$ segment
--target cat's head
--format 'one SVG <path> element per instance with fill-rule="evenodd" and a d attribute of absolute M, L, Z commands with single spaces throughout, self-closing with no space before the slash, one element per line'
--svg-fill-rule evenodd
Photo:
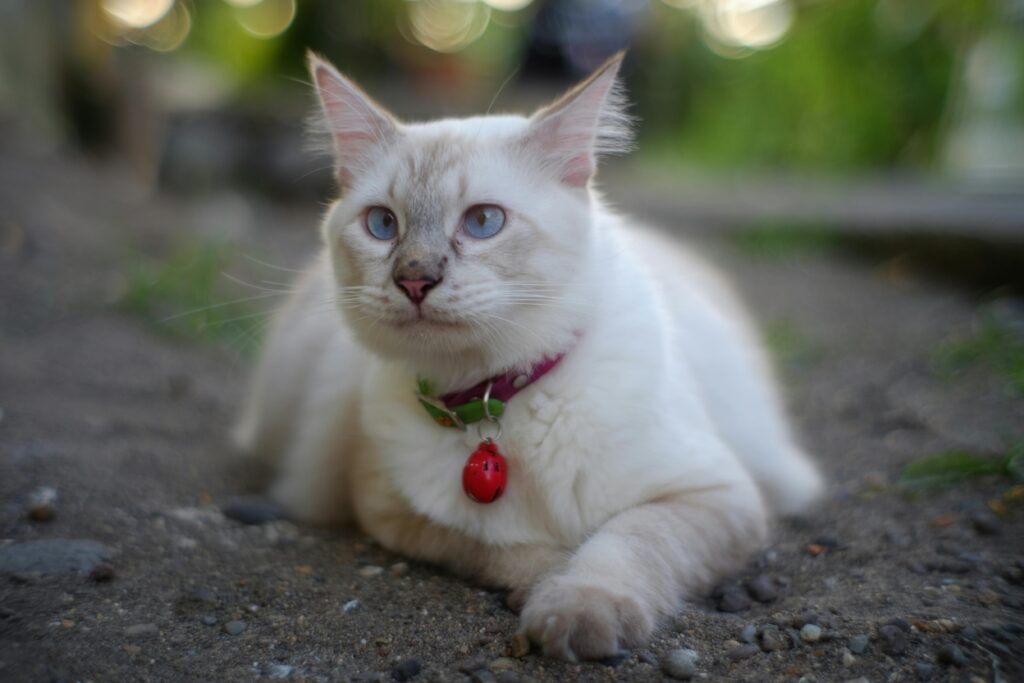
<path fill-rule="evenodd" d="M 622 57 L 618 54 L 559 100 L 530 116 L 491 116 L 403 124 L 325 62 L 311 55 L 309 64 L 333 147 L 341 198 L 332 205 L 324 224 L 324 236 L 335 272 L 341 309 L 362 343 L 376 352 L 422 364 L 463 358 L 504 367 L 529 364 L 545 354 L 562 351 L 594 304 L 595 265 L 591 247 L 595 231 L 594 199 L 589 188 L 599 153 L 623 150 L 629 144 L 629 127 L 615 81 Z"/>

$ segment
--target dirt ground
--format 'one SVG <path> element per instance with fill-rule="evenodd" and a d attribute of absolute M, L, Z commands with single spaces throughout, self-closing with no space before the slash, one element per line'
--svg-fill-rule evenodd
<path fill-rule="evenodd" d="M 795 422 L 831 480 L 827 502 L 810 521 L 779 523 L 770 547 L 717 595 L 698 596 L 645 647 L 604 663 L 565 664 L 517 650 L 516 616 L 504 606 L 504 596 L 385 552 L 355 531 L 312 528 L 280 520 L 248 525 L 222 515 L 222 505 L 249 491 L 254 477 L 224 463 L 224 437 L 244 386 L 245 362 L 213 345 L 173 340 L 145 320 L 118 311 L 121 273 L 132 248 L 159 254 L 171 235 L 197 237 L 231 223 L 233 245 L 283 267 L 294 268 L 314 250 L 316 206 L 302 211 L 216 198 L 180 200 L 146 194 L 111 168 L 29 155 L 6 141 L 0 172 L 0 681 L 346 680 L 662 680 L 672 651 L 691 648 L 697 654 L 695 681 L 1024 681 L 1024 506 L 1009 503 L 994 516 L 987 505 L 1008 491 L 1007 479 L 975 479 L 929 495 L 908 497 L 893 484 L 908 461 L 946 451 L 999 452 L 1024 435 L 1024 402 L 984 363 L 952 377 L 936 372 L 933 357 L 945 339 L 972 334 L 979 313 L 975 300 L 948 285 L 926 280 L 894 261 L 856 259 L 825 251 L 793 258 L 750 259 L 724 239 L 703 238 L 705 248 L 733 274 L 760 321 L 773 335 Z M 40 486 L 56 490 L 56 503 L 32 506 Z"/>

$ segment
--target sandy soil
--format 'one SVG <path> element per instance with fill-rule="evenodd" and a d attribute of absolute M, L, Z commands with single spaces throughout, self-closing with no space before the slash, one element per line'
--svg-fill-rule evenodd
<path fill-rule="evenodd" d="M 414 680 L 661 680 L 665 656 L 679 647 L 697 651 L 696 681 L 1024 680 L 1023 511 L 1011 505 L 1003 518 L 986 515 L 986 502 L 1005 493 L 1007 481 L 978 480 L 914 499 L 890 485 L 914 458 L 947 450 L 996 451 L 1024 433 L 1024 403 L 984 366 L 952 378 L 936 374 L 931 361 L 941 340 L 970 332 L 978 311 L 967 296 L 899 268 L 823 254 L 792 260 L 748 260 L 722 240 L 704 246 L 733 273 L 762 323 L 791 333 L 781 360 L 793 413 L 809 449 L 818 455 L 831 481 L 828 502 L 810 522 L 780 524 L 771 545 L 725 592 L 742 610 L 722 613 L 720 599 L 698 595 L 647 647 L 606 663 L 564 664 L 515 651 L 516 616 L 504 607 L 504 596 L 384 552 L 357 532 L 311 528 L 282 521 L 247 526 L 221 514 L 221 505 L 248 491 L 253 477 L 224 464 L 224 435 L 242 390 L 246 364 L 213 346 L 173 341 L 146 322 L 115 310 L 119 271 L 133 248 L 158 254 L 174 231 L 194 235 L 218 228 L 225 215 L 241 225 L 234 237 L 239 247 L 293 268 L 313 249 L 316 213 L 268 207 L 225 213 L 221 199 L 183 200 L 147 196 L 114 170 L 13 152 L 0 158 L 0 667 L 1 680 L 381 680 L 402 679 L 422 665 Z M 51 521 L 30 520 L 31 496 L 39 487 L 53 487 L 58 495 Z M 744 583 L 756 578 L 762 599 L 743 608 Z M 71 543 L 77 538 L 104 544 L 98 553 Z M 61 538 L 47 547 L 26 543 Z"/>

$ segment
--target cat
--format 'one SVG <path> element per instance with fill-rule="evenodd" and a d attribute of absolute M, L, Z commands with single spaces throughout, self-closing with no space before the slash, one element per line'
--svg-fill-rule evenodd
<path fill-rule="evenodd" d="M 623 55 L 617 55 L 561 98 L 530 116 L 498 115 L 402 124 L 324 60 L 310 53 L 309 67 L 333 147 L 340 195 L 322 221 L 323 254 L 302 274 L 267 338 L 234 438 L 240 449 L 277 466 L 272 494 L 294 517 L 316 523 L 355 523 L 387 548 L 509 590 L 509 603 L 520 611 L 521 629 L 545 655 L 571 661 L 608 657 L 648 639 L 659 622 L 724 574 L 735 571 L 765 542 L 769 517 L 805 512 L 823 492 L 822 478 L 794 440 L 756 336 L 737 300 L 718 274 L 674 241 L 610 212 L 592 186 L 600 154 L 624 151 L 631 143 L 631 124 L 617 78 Z M 475 387 L 475 425 L 438 398 Z M 481 414 L 489 379 L 507 398 Z M 474 452 L 493 469 L 471 473 L 466 461 Z"/>

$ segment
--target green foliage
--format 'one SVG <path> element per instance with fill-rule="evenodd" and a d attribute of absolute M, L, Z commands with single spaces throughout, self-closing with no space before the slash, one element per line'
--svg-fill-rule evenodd
<path fill-rule="evenodd" d="M 789 374 L 793 374 L 808 368 L 818 362 L 822 356 L 823 350 L 811 341 L 793 321 L 783 320 L 769 323 L 764 326 L 762 334 L 763 342 L 778 365 L 783 371 Z"/>
<path fill-rule="evenodd" d="M 766 222 L 738 230 L 732 235 L 733 243 L 744 254 L 758 259 L 769 260 L 788 260 L 825 253 L 836 248 L 840 240 L 838 232 L 821 225 L 784 222 Z"/>
<path fill-rule="evenodd" d="M 983 363 L 1004 376 L 1017 395 L 1024 398 L 1024 340 L 989 312 L 983 312 L 977 329 L 971 336 L 945 343 L 936 353 L 935 364 L 941 374 L 952 374 L 978 364 Z"/>
<path fill-rule="evenodd" d="M 650 55 L 651 86 L 661 83 L 663 90 L 650 97 L 643 83 L 639 94 L 645 113 L 657 108 L 653 127 L 674 155 L 693 161 L 731 167 L 738 164 L 846 171 L 888 165 L 926 166 L 936 158 L 959 55 L 975 27 L 991 16 L 987 3 L 952 0 L 937 4 L 916 3 L 920 17 L 911 29 L 897 31 L 880 19 L 881 4 L 875 0 L 839 0 L 798 4 L 795 22 L 784 43 L 739 59 L 725 59 L 712 54 L 695 39 L 696 27 L 690 27 L 677 49 L 664 56 Z M 890 6 L 908 5 L 889 1 Z"/>
<path fill-rule="evenodd" d="M 173 337 L 222 343 L 241 355 L 247 355 L 257 350 L 259 333 L 266 316 L 246 303 L 254 297 L 230 299 L 220 294 L 217 288 L 231 252 L 225 244 L 208 244 L 191 244 L 177 250 L 165 260 L 157 262 L 134 262 L 126 270 L 127 289 L 119 303 L 123 309 L 146 318 L 161 332 Z"/>
<path fill-rule="evenodd" d="M 912 492 L 919 492 L 948 487 L 965 481 L 969 479 L 987 476 L 1005 477 L 1016 483 L 1024 482 L 1024 442 L 1019 442 L 1011 448 L 1005 456 L 989 457 L 961 452 L 951 452 L 924 458 L 913 462 L 906 466 L 899 480 L 900 486 Z"/>

